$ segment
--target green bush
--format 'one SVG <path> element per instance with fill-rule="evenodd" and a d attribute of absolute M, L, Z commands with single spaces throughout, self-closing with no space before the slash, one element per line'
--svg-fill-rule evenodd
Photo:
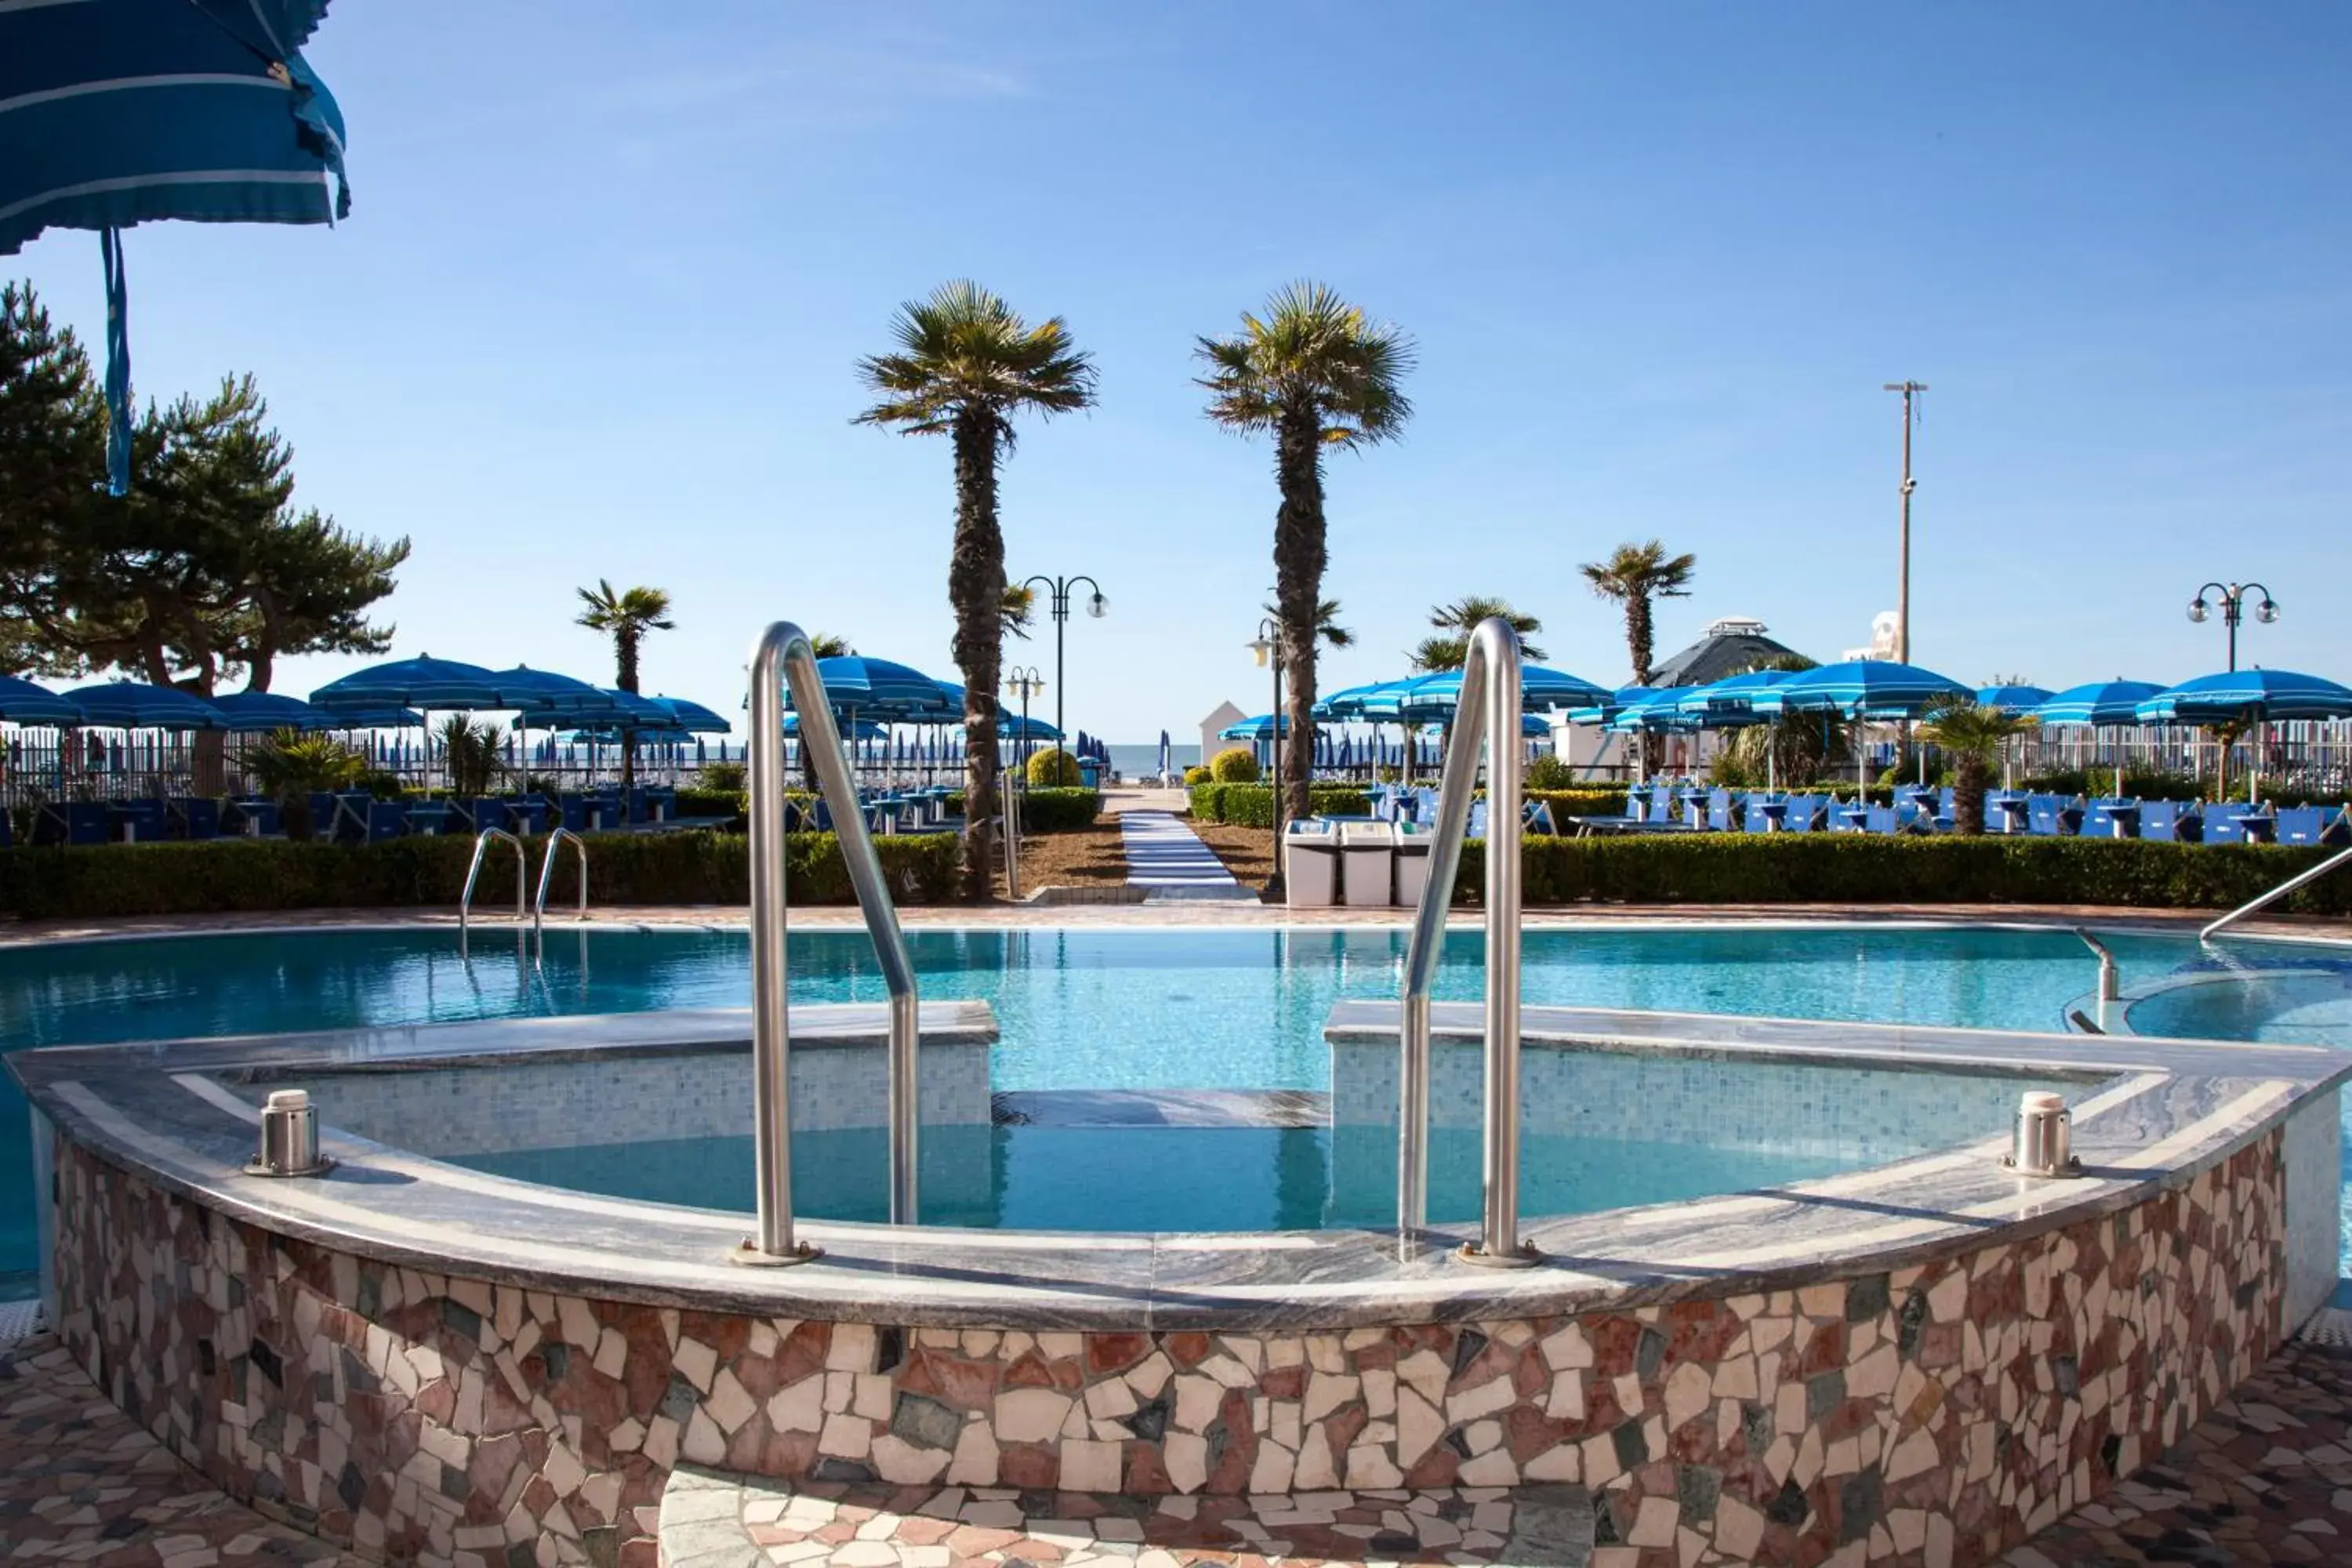
<path fill-rule="evenodd" d="M 1271 784 L 1211 784 L 1195 786 L 1190 793 L 1192 816 L 1199 820 L 1264 828 L 1272 827 L 1274 794 Z M 1320 784 L 1310 787 L 1310 811 L 1317 816 L 1360 816 L 1370 814 L 1370 798 L 1367 791 L 1357 787 Z"/>
<path fill-rule="evenodd" d="M 699 770 L 698 787 L 704 790 L 733 795 L 744 792 L 748 786 L 748 765 L 740 762 L 727 761 L 705 763 Z"/>
<path fill-rule="evenodd" d="M 2225 910 L 2243 903 L 2335 852 L 2310 847 L 2203 846 L 2155 841 L 1992 836 L 1970 838 L 1810 834 L 1533 837 L 1523 840 L 1524 897 L 1528 905 L 1606 901 L 1643 903 L 1741 903 L 1810 902 L 1860 905 L 1886 902 L 2071 904 Z M 2352 913 L 2352 877 L 2320 879 L 2274 907 L 2282 912 L 2342 916 Z M 1483 884 L 1483 842 L 1466 845 L 1455 892 L 1456 901 L 1475 902 Z"/>
<path fill-rule="evenodd" d="M 302 909 L 455 905 L 472 849 L 471 839 L 446 836 L 405 837 L 369 846 L 341 846 L 324 841 L 224 839 L 211 842 L 0 849 L 0 910 L 26 919 L 90 918 Z M 663 834 L 599 834 L 589 837 L 591 907 L 611 904 L 745 904 L 748 900 L 748 841 L 740 834 L 689 831 Z M 950 834 L 887 836 L 875 840 L 895 896 L 908 904 L 945 902 L 954 890 L 958 846 Z M 787 837 L 789 894 L 798 903 L 848 903 L 855 900 L 836 838 L 829 833 L 798 833 Z M 561 857 L 550 900 L 551 909 L 576 898 L 576 861 Z M 508 873 L 502 859 L 484 873 L 494 891 Z M 534 868 L 544 840 L 530 840 Z"/>
<path fill-rule="evenodd" d="M 1032 787 L 1025 792 L 1020 820 L 1024 832 L 1045 833 L 1071 830 L 1090 826 L 1100 813 L 1100 792 L 1078 787 Z M 960 790 L 946 795 L 946 811 L 952 816 L 963 815 L 965 796 Z"/>
<path fill-rule="evenodd" d="M 1565 826 L 1564 816 L 1622 816 L 1625 814 L 1626 795 L 1623 787 L 1589 788 L 1564 790 L 1527 790 L 1522 796 L 1527 802 L 1546 804 L 1557 826 Z"/>
<path fill-rule="evenodd" d="M 1213 782 L 1212 769 L 1203 765 L 1194 765 L 1184 768 L 1182 775 L 1182 782 L 1186 788 Z"/>
<path fill-rule="evenodd" d="M 1522 781 L 1523 789 L 1528 792 L 1570 790 L 1578 786 L 1575 770 L 1569 763 L 1555 752 L 1547 752 L 1533 759 L 1525 769 Z"/>
<path fill-rule="evenodd" d="M 1246 746 L 1236 746 L 1219 752 L 1210 763 L 1212 780 L 1221 784 L 1244 784 L 1256 782 L 1260 776 L 1260 769 L 1254 752 Z"/>
<path fill-rule="evenodd" d="M 680 787 L 675 791 L 674 803 L 675 816 L 690 818 L 740 818 L 748 809 L 747 796 L 743 791 L 719 788 L 707 784 L 694 788 Z"/>
<path fill-rule="evenodd" d="M 1033 753 L 1026 765 L 1027 783 L 1034 787 L 1075 787 L 1079 785 L 1082 776 L 1077 760 L 1067 751 L 1055 747 Z"/>

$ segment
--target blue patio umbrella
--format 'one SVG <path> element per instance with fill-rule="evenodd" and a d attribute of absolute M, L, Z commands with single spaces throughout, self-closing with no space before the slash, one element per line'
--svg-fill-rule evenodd
<path fill-rule="evenodd" d="M 1458 706 L 1463 675 L 1459 669 L 1437 672 L 1395 683 L 1363 698 L 1360 712 L 1363 717 L 1429 721 L 1450 720 Z M 1602 689 L 1566 672 L 1531 665 L 1522 668 L 1522 708 L 1528 710 L 1547 710 L 1601 700 L 1609 695 Z"/>
<path fill-rule="evenodd" d="M 1360 719 L 1367 716 L 1366 703 L 1396 687 L 1406 684 L 1402 680 L 1369 683 L 1335 691 L 1321 699 L 1314 706 L 1314 716 L 1319 721 Z"/>
<path fill-rule="evenodd" d="M 2073 687 L 2048 698 L 2032 710 L 2032 715 L 2041 725 L 2081 725 L 2107 726 L 2138 724 L 2138 705 L 2157 696 L 2164 688 L 2156 683 L 2118 679 L 2095 682 Z"/>
<path fill-rule="evenodd" d="M 420 728 L 425 723 L 424 715 L 418 711 L 393 705 L 380 707 L 339 709 L 328 710 L 332 722 L 326 727 L 338 731 Z"/>
<path fill-rule="evenodd" d="M 502 705 L 535 718 L 580 719 L 614 711 L 620 706 L 604 690 L 583 679 L 520 665 L 512 668 L 492 672 L 491 682 L 504 700 Z"/>
<path fill-rule="evenodd" d="M 1851 721 L 1914 718 L 1948 698 L 1970 692 L 1960 683 L 1916 666 L 1885 660 L 1853 660 L 1801 670 L 1776 689 L 1783 711 L 1827 713 Z"/>
<path fill-rule="evenodd" d="M 1024 721 L 1020 714 L 1001 712 L 997 719 L 997 731 L 1000 741 L 1059 742 L 1063 733 L 1054 725 L 1041 718 L 1032 717 Z"/>
<path fill-rule="evenodd" d="M 2031 714 L 2055 695 L 2048 689 L 2030 685 L 2001 685 L 1979 688 L 1975 694 L 1976 700 L 1981 706 L 2009 714 Z"/>
<path fill-rule="evenodd" d="M 2159 692 L 2137 704 L 2137 714 L 2142 722 L 2208 724 L 2295 720 L 2327 720 L 2352 716 L 2352 689 L 2320 677 L 2257 668 L 2201 676 Z"/>
<path fill-rule="evenodd" d="M 80 710 L 83 722 L 92 727 L 184 731 L 222 731 L 230 727 L 228 719 L 207 700 L 176 688 L 126 681 L 89 685 L 65 692 L 62 697 Z"/>
<path fill-rule="evenodd" d="M 1635 685 L 1601 692 L 1591 698 L 1570 705 L 1566 710 L 1571 721 L 1580 724 L 1605 724 L 1624 709 L 1647 698 L 1658 689 Z"/>
<path fill-rule="evenodd" d="M 861 720 L 852 724 L 842 724 L 837 721 L 837 727 L 845 740 L 868 740 L 882 737 L 887 732 L 881 724 Z M 797 738 L 800 733 L 799 715 L 788 713 L 784 716 L 783 731 L 789 737 Z"/>
<path fill-rule="evenodd" d="M 212 698 L 212 705 L 229 721 L 222 727 L 233 732 L 250 733 L 288 730 L 311 731 L 345 728 L 344 721 L 336 714 L 283 694 L 246 691 Z"/>
<path fill-rule="evenodd" d="M 0 721 L 18 724 L 73 726 L 82 721 L 81 710 L 73 702 L 33 682 L 11 676 L 0 676 Z"/>
<path fill-rule="evenodd" d="M 732 724 L 714 710 L 690 700 L 657 695 L 650 700 L 670 713 L 677 726 L 690 732 L 700 734 L 726 733 L 731 731 Z"/>
<path fill-rule="evenodd" d="M 1681 703 L 1696 688 L 1671 687 L 1638 689 L 1642 693 L 1622 703 L 1604 721 L 1604 728 L 1620 733 L 1685 731 L 1700 728 L 1697 719 L 1682 711 Z"/>
<path fill-rule="evenodd" d="M 1242 721 L 1228 726 L 1218 733 L 1221 740 L 1261 742 L 1273 738 L 1277 732 L 1286 737 L 1289 728 L 1289 717 L 1285 713 L 1278 721 L 1275 715 L 1262 715 Z"/>
<path fill-rule="evenodd" d="M 0 5 L 0 113 L 5 116 L 7 154 L 0 159 L 0 256 L 11 255 L 52 226 L 100 230 L 108 300 L 109 481 L 117 495 L 129 488 L 131 405 L 126 289 L 120 230 L 154 219 L 316 224 L 349 215 L 349 197 L 342 180 L 344 128 L 338 106 L 299 53 L 326 11 L 327 0 L 38 0 Z"/>
<path fill-rule="evenodd" d="M 1527 738 L 1549 738 L 1554 733 L 1553 726 L 1549 720 L 1536 714 L 1524 714 L 1521 721 L 1521 734 Z"/>
<path fill-rule="evenodd" d="M 356 671 L 311 692 L 310 701 L 318 706 L 331 709 L 379 708 L 386 704 L 470 712 L 509 710 L 528 695 L 520 684 L 509 691 L 499 675 L 478 666 L 426 656 L 390 661 Z"/>
<path fill-rule="evenodd" d="M 1769 721 L 1780 713 L 1778 689 L 1798 672 L 1781 669 L 1757 669 L 1728 677 L 1715 682 L 1684 689 L 1677 704 L 1684 714 L 1706 728 L 1737 728 Z"/>
<path fill-rule="evenodd" d="M 877 716 L 887 713 L 908 715 L 945 710 L 948 703 L 943 684 L 908 666 L 883 659 L 847 655 L 815 661 L 829 702 L 836 710 Z"/>

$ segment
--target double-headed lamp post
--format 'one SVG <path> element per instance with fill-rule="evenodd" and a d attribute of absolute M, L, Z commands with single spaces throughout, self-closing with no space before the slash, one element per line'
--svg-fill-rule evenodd
<path fill-rule="evenodd" d="M 1020 754 L 1024 783 L 1030 751 L 1029 703 L 1032 698 L 1045 690 L 1047 684 L 1034 667 L 1024 668 L 1015 665 L 1005 673 L 1005 684 L 1008 694 L 1019 699 L 1021 705 Z"/>
<path fill-rule="evenodd" d="M 2236 584 L 2209 582 L 2201 586 L 2187 608 L 2188 619 L 2200 625 L 2209 619 L 2211 611 L 2205 596 L 2208 592 L 2219 593 L 2228 637 L 2229 669 L 2233 672 L 2237 667 L 2237 639 L 2245 607 L 2245 596 L 2251 593 L 2260 593 L 2260 601 L 2254 607 L 2254 619 L 2263 624 L 2273 624 L 2280 612 L 2267 587 L 2258 583 Z"/>
<path fill-rule="evenodd" d="M 1267 892 L 1279 899 L 1284 894 L 1283 838 L 1285 823 L 1284 776 L 1283 654 L 1280 629 L 1271 617 L 1262 618 L 1258 637 L 1247 645 L 1260 668 L 1270 668 L 1272 674 L 1272 705 L 1268 718 L 1273 732 L 1270 745 L 1273 761 L 1272 833 L 1272 868 L 1267 887 Z"/>
<path fill-rule="evenodd" d="M 1050 612 L 1055 626 L 1056 692 L 1055 728 L 1066 735 L 1063 716 L 1062 691 L 1066 689 L 1064 663 L 1065 628 L 1070 615 L 1071 594 L 1076 584 L 1084 583 L 1091 591 L 1086 602 L 1087 614 L 1094 618 L 1103 618 L 1108 613 L 1108 599 L 1093 578 L 1081 574 L 1066 577 L 1038 574 L 1026 579 L 1022 585 L 1026 589 L 1044 584 L 1050 591 Z"/>

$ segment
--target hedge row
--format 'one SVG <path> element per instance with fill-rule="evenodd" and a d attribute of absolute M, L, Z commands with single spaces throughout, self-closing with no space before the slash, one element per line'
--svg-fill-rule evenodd
<path fill-rule="evenodd" d="M 1273 823 L 1273 788 L 1268 784 L 1213 783 L 1192 786 L 1189 792 L 1192 816 L 1200 820 L 1270 829 Z M 1361 816 L 1370 813 L 1370 795 L 1363 788 L 1317 784 L 1309 791 L 1311 811 L 1317 816 Z"/>
<path fill-rule="evenodd" d="M 1020 821 L 1024 831 L 1043 833 L 1072 830 L 1091 826 L 1100 812 L 1100 792 L 1080 786 L 1034 786 L 1025 792 Z M 946 797 L 946 808 L 950 815 L 961 816 L 964 808 L 964 792 L 955 790 Z"/>
<path fill-rule="evenodd" d="M 1523 838 L 1523 899 L 1528 906 L 1598 901 L 1645 903 L 1999 903 L 2228 909 L 2252 900 L 2336 851 L 2311 847 L 2207 846 L 2139 840 L 1989 837 L 1965 838 L 1815 834 L 1533 837 Z M 2272 908 L 2278 912 L 2352 916 L 2352 874 L 2322 879 Z M 1484 843 L 1466 844 L 1455 891 L 1457 902 L 1476 902 L 1483 889 Z"/>
<path fill-rule="evenodd" d="M 90 918 L 302 909 L 455 905 L 474 845 L 460 837 L 411 837 L 363 847 L 272 839 L 0 849 L 0 911 L 24 918 Z M 587 840 L 591 907 L 611 904 L 747 904 L 749 841 L 740 833 L 595 834 Z M 875 841 L 896 897 L 909 904 L 945 902 L 953 895 L 958 846 L 953 835 L 883 836 Z M 847 903 L 855 900 L 836 837 L 830 833 L 798 833 L 787 837 L 789 896 L 801 903 Z M 493 854 L 476 896 L 479 904 L 502 907 L 512 868 L 503 854 Z M 574 857 L 561 858 L 549 907 L 566 908 L 578 896 Z M 533 887 L 545 840 L 531 839 Z"/>

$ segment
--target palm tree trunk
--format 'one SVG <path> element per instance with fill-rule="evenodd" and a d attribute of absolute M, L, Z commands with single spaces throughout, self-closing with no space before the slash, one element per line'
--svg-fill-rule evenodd
<path fill-rule="evenodd" d="M 1635 586 L 1628 593 L 1625 603 L 1626 634 L 1634 684 L 1646 686 L 1653 677 L 1654 626 L 1651 601 L 1647 593 Z M 1645 729 L 1639 732 L 1638 742 L 1642 750 L 1644 776 L 1655 773 L 1663 761 L 1663 736 Z"/>
<path fill-rule="evenodd" d="M 992 823 L 998 793 L 997 689 L 1002 654 L 1002 596 L 1005 580 L 995 469 L 1000 433 L 993 414 L 971 409 L 959 416 L 953 434 L 958 511 L 948 588 L 957 624 L 952 646 L 965 689 L 965 824 L 961 843 L 961 872 L 964 897 L 970 902 L 984 902 L 991 897 L 994 836 Z"/>
<path fill-rule="evenodd" d="M 634 628 L 625 626 L 615 632 L 616 683 L 618 689 L 635 694 L 639 688 L 639 638 Z M 624 810 L 626 815 L 625 794 L 634 784 L 635 733 L 624 721 L 620 729 L 621 767 L 621 786 L 625 795 Z"/>
<path fill-rule="evenodd" d="M 1284 816 L 1293 821 L 1309 816 L 1313 731 L 1311 714 L 1317 693 L 1317 615 L 1328 558 L 1321 468 L 1320 419 L 1312 409 L 1285 411 L 1277 428 L 1276 462 L 1281 500 L 1276 521 L 1274 557 L 1276 574 L 1276 604 L 1287 685 L 1285 706 L 1287 734 L 1276 741 L 1284 749 Z"/>
<path fill-rule="evenodd" d="M 1990 773 L 1989 763 L 1985 756 L 1970 752 L 1961 752 L 1957 755 L 1953 786 L 1953 821 L 1955 833 L 1963 836 L 1981 836 L 1985 831 L 1985 808 Z"/>

